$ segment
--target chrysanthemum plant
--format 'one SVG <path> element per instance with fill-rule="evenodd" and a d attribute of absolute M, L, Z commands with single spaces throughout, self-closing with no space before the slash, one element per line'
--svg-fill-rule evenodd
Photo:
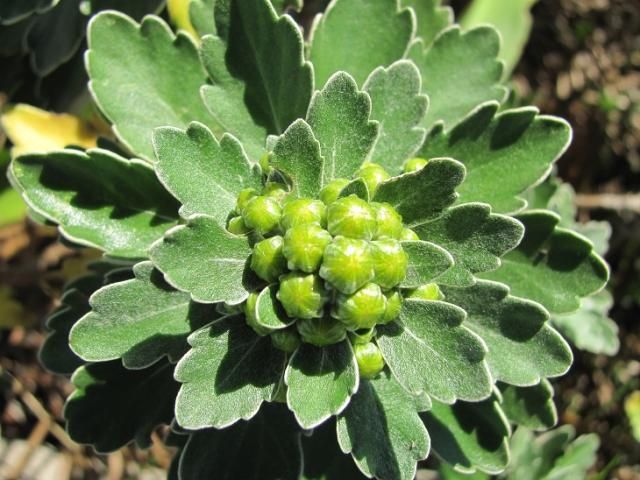
<path fill-rule="evenodd" d="M 170 423 L 179 453 L 169 474 L 175 478 L 345 479 L 366 477 L 390 480 L 414 478 L 417 463 L 434 454 L 460 471 L 500 472 L 509 463 L 508 440 L 514 423 L 541 430 L 556 423 L 549 378 L 564 375 L 573 360 L 569 347 L 548 322 L 550 315 L 577 310 L 581 299 L 603 288 L 609 271 L 588 240 L 560 226 L 557 213 L 527 209 L 526 192 L 543 180 L 571 140 L 570 126 L 531 107 L 505 110 L 498 34 L 487 26 L 463 32 L 436 1 L 334 0 L 306 33 L 277 5 L 263 0 L 198 0 L 191 4 L 192 23 L 201 38 L 173 32 L 159 17 L 147 16 L 140 25 L 118 12 L 102 12 L 89 24 L 86 59 L 91 94 L 119 140 L 85 151 L 76 148 L 16 158 L 9 175 L 36 217 L 56 224 L 67 243 L 101 249 L 105 255 L 90 274 L 72 283 L 48 325 L 51 331 L 41 355 L 46 367 L 71 376 L 76 388 L 64 410 L 70 436 L 105 453 L 133 441 L 146 447 L 156 426 Z"/>

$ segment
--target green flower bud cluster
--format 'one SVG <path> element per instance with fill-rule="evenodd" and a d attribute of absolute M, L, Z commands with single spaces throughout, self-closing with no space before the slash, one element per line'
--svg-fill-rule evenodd
<path fill-rule="evenodd" d="M 275 348 L 292 353 L 302 341 L 320 347 L 337 343 L 347 338 L 351 341 L 361 373 L 366 378 L 372 378 L 384 368 L 384 360 L 375 342 L 376 326 L 394 321 L 400 314 L 403 296 L 399 287 L 407 273 L 408 259 L 400 241 L 418 239 L 414 232 L 404 227 L 401 217 L 390 204 L 365 201 L 354 194 L 345 196 L 341 192 L 351 181 L 337 178 L 320 191 L 319 199 L 301 198 L 291 195 L 283 184 L 268 181 L 262 192 L 247 188 L 239 193 L 235 210 L 228 223 L 230 234 L 248 235 L 254 246 L 249 265 L 254 274 L 269 285 L 277 285 L 275 297 L 288 321 L 285 329 L 270 330 L 259 321 L 258 292 L 252 292 L 244 305 L 246 321 L 260 336 L 269 335 Z M 366 164 L 355 175 L 365 183 L 371 197 L 382 182 L 390 177 L 380 165 Z M 404 293 L 420 296 L 418 290 Z M 263 158 L 263 168 L 270 168 Z"/>

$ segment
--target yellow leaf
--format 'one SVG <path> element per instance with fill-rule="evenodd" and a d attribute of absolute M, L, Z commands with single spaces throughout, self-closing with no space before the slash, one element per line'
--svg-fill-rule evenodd
<path fill-rule="evenodd" d="M 191 22 L 189 12 L 189 7 L 191 0 L 168 0 L 167 6 L 170 19 L 177 28 L 185 31 L 191 35 L 195 40 L 199 42 L 199 36 L 195 30 Z"/>
<path fill-rule="evenodd" d="M 628 418 L 630 423 L 632 432 L 637 441 L 640 442 L 640 391 L 635 391 L 629 395 L 625 401 L 624 407 Z"/>
<path fill-rule="evenodd" d="M 18 104 L 8 110 L 0 117 L 0 121 L 7 136 L 14 145 L 12 152 L 13 156 L 29 153 L 40 153 L 63 148 L 69 145 L 75 145 L 86 148 L 96 147 L 97 136 L 95 131 L 88 126 L 79 118 L 69 114 L 56 114 L 25 104 Z"/>

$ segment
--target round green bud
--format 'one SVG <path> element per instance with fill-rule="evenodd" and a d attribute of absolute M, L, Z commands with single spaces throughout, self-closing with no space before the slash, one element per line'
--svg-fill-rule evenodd
<path fill-rule="evenodd" d="M 348 195 L 350 196 L 340 198 L 328 206 L 327 213 L 327 218 L 328 230 L 332 235 L 358 239 L 371 240 L 376 232 L 377 228 L 374 210 L 369 205 L 369 204 L 355 195 Z"/>
<path fill-rule="evenodd" d="M 347 332 L 352 345 L 363 344 L 368 343 L 374 339 L 376 334 L 376 330 L 374 326 L 373 328 L 367 329 L 363 329 L 351 332 Z"/>
<path fill-rule="evenodd" d="M 429 283 L 421 286 L 417 288 L 410 291 L 406 297 L 408 298 L 424 300 L 441 300 L 445 298 L 437 284 L 433 283 Z"/>
<path fill-rule="evenodd" d="M 256 243 L 252 252 L 250 265 L 252 269 L 259 277 L 267 282 L 272 283 L 276 281 L 280 275 L 286 272 L 286 259 L 283 253 L 283 245 L 284 241 L 281 236 L 275 236 Z"/>
<path fill-rule="evenodd" d="M 384 316 L 386 309 L 386 299 L 381 290 L 380 286 L 374 283 L 369 283 L 354 293 L 349 295 L 341 294 L 337 295 L 332 315 L 343 323 L 347 329 L 352 331 L 360 329 L 366 329 L 374 327 Z"/>
<path fill-rule="evenodd" d="M 259 159 L 259 164 L 264 175 L 268 175 L 271 169 L 270 164 L 270 154 L 271 153 L 267 152 Z"/>
<path fill-rule="evenodd" d="M 242 214 L 242 212 L 247 205 L 250 199 L 258 195 L 257 191 L 253 188 L 246 188 L 241 190 L 237 198 L 236 205 L 236 211 L 238 214 Z"/>
<path fill-rule="evenodd" d="M 377 224 L 376 238 L 390 237 L 389 238 L 399 239 L 404 228 L 402 222 L 402 218 L 390 204 L 373 202 L 370 205 L 374 211 Z"/>
<path fill-rule="evenodd" d="M 359 369 L 360 376 L 364 378 L 371 379 L 375 378 L 383 369 L 385 365 L 384 359 L 378 347 L 374 343 L 371 342 L 359 345 L 354 345 L 354 351 Z"/>
<path fill-rule="evenodd" d="M 253 292 L 249 294 L 244 307 L 246 323 L 260 336 L 264 336 L 268 335 L 271 331 L 261 325 L 257 322 L 257 314 L 256 310 L 258 295 L 258 293 Z"/>
<path fill-rule="evenodd" d="M 373 196 L 380 184 L 391 177 L 389 173 L 380 165 L 372 163 L 368 163 L 359 169 L 355 176 L 363 179 L 368 188 L 370 195 Z"/>
<path fill-rule="evenodd" d="M 318 318 L 323 315 L 323 308 L 328 300 L 328 295 L 321 280 L 317 276 L 310 274 L 292 273 L 281 276 L 277 297 L 290 318 L 305 319 Z"/>
<path fill-rule="evenodd" d="M 309 224 L 317 224 L 321 226 L 326 225 L 326 207 L 321 201 L 304 198 L 288 201 L 283 208 L 283 214 L 281 220 L 281 226 L 285 231 L 294 226 Z"/>
<path fill-rule="evenodd" d="M 328 184 L 320 191 L 319 196 L 320 200 L 326 205 L 330 204 L 337 200 L 341 192 L 350 182 L 346 179 L 339 178 L 332 181 Z"/>
<path fill-rule="evenodd" d="M 278 227 L 281 216 L 281 208 L 278 202 L 273 198 L 262 196 L 255 196 L 249 200 L 242 212 L 242 217 L 246 226 L 257 231 L 260 234 L 264 235 L 270 233 Z"/>
<path fill-rule="evenodd" d="M 421 158 L 413 158 L 405 162 L 404 167 L 404 173 L 410 173 L 418 171 L 425 167 L 428 163 L 428 160 Z"/>
<path fill-rule="evenodd" d="M 296 326 L 303 342 L 312 344 L 316 346 L 321 347 L 338 343 L 346 338 L 346 329 L 341 323 L 327 315 L 320 318 L 297 321 Z"/>
<path fill-rule="evenodd" d="M 274 347 L 278 349 L 287 353 L 293 353 L 297 349 L 301 342 L 299 335 L 295 329 L 293 327 L 284 329 L 271 332 L 271 340 Z"/>
<path fill-rule="evenodd" d="M 412 230 L 408 228 L 404 228 L 401 233 L 400 236 L 399 240 L 404 241 L 416 241 L 420 240 L 419 236 Z"/>
<path fill-rule="evenodd" d="M 322 261 L 325 249 L 332 239 L 330 234 L 319 226 L 314 224 L 298 225 L 287 230 L 284 238 L 283 253 L 288 262 L 288 268 L 291 270 L 299 270 L 309 273 L 316 272 L 320 266 Z"/>
<path fill-rule="evenodd" d="M 386 301 L 386 309 L 383 317 L 379 323 L 386 324 L 391 322 L 395 320 L 399 315 L 401 311 L 402 305 L 402 297 L 397 290 L 393 290 L 385 293 Z"/>
<path fill-rule="evenodd" d="M 246 226 L 241 216 L 237 216 L 231 218 L 228 223 L 227 230 L 231 233 L 235 235 L 244 235 L 248 234 L 251 230 Z"/>
<path fill-rule="evenodd" d="M 388 238 L 383 239 L 371 242 L 371 249 L 375 275 L 374 280 L 377 284 L 386 289 L 390 289 L 396 286 L 405 279 L 408 265 L 408 256 L 398 241 Z"/>
<path fill-rule="evenodd" d="M 369 243 L 363 240 L 351 239 L 343 237 L 338 237 L 326 247 L 319 274 L 335 289 L 346 294 L 351 294 L 372 280 L 375 274 L 373 260 Z"/>
<path fill-rule="evenodd" d="M 278 202 L 283 202 L 283 201 L 289 193 L 284 185 L 280 183 L 276 182 L 268 182 L 265 186 L 263 190 L 263 195 L 274 199 Z"/>

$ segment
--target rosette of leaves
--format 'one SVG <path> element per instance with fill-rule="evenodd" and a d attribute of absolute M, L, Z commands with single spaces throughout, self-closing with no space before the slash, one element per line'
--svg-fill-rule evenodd
<path fill-rule="evenodd" d="M 110 260 L 136 262 L 131 278 L 102 286 L 89 299 L 89 313 L 79 312 L 69 334 L 70 349 L 83 364 L 72 377 L 76 387 L 65 412 L 72 437 L 106 452 L 133 440 L 146 446 L 151 426 L 171 422 L 183 447 L 170 473 L 179 478 L 414 478 L 417 463 L 433 452 L 460 471 L 500 472 L 508 465 L 511 423 L 546 429 L 556 423 L 549 378 L 564 374 L 572 362 L 570 349 L 549 323 L 550 314 L 574 311 L 583 297 L 604 288 L 609 270 L 586 238 L 558 226 L 559 216 L 546 210 L 527 210 L 523 192 L 544 179 L 571 139 L 568 124 L 530 108 L 499 111 L 506 92 L 500 84 L 499 36 L 489 27 L 462 32 L 436 2 L 334 0 L 314 24 L 307 49 L 300 29 L 289 15 L 280 15 L 267 0 L 208 1 L 191 10 L 193 26 L 202 37 L 199 47 L 185 33 L 174 34 L 161 19 L 151 16 L 138 23 L 115 11 L 100 14 L 89 24 L 87 62 L 92 95 L 121 142 L 117 149 L 64 150 L 14 159 L 9 178 L 34 212 L 57 224 L 67 242 L 100 248 Z"/>

